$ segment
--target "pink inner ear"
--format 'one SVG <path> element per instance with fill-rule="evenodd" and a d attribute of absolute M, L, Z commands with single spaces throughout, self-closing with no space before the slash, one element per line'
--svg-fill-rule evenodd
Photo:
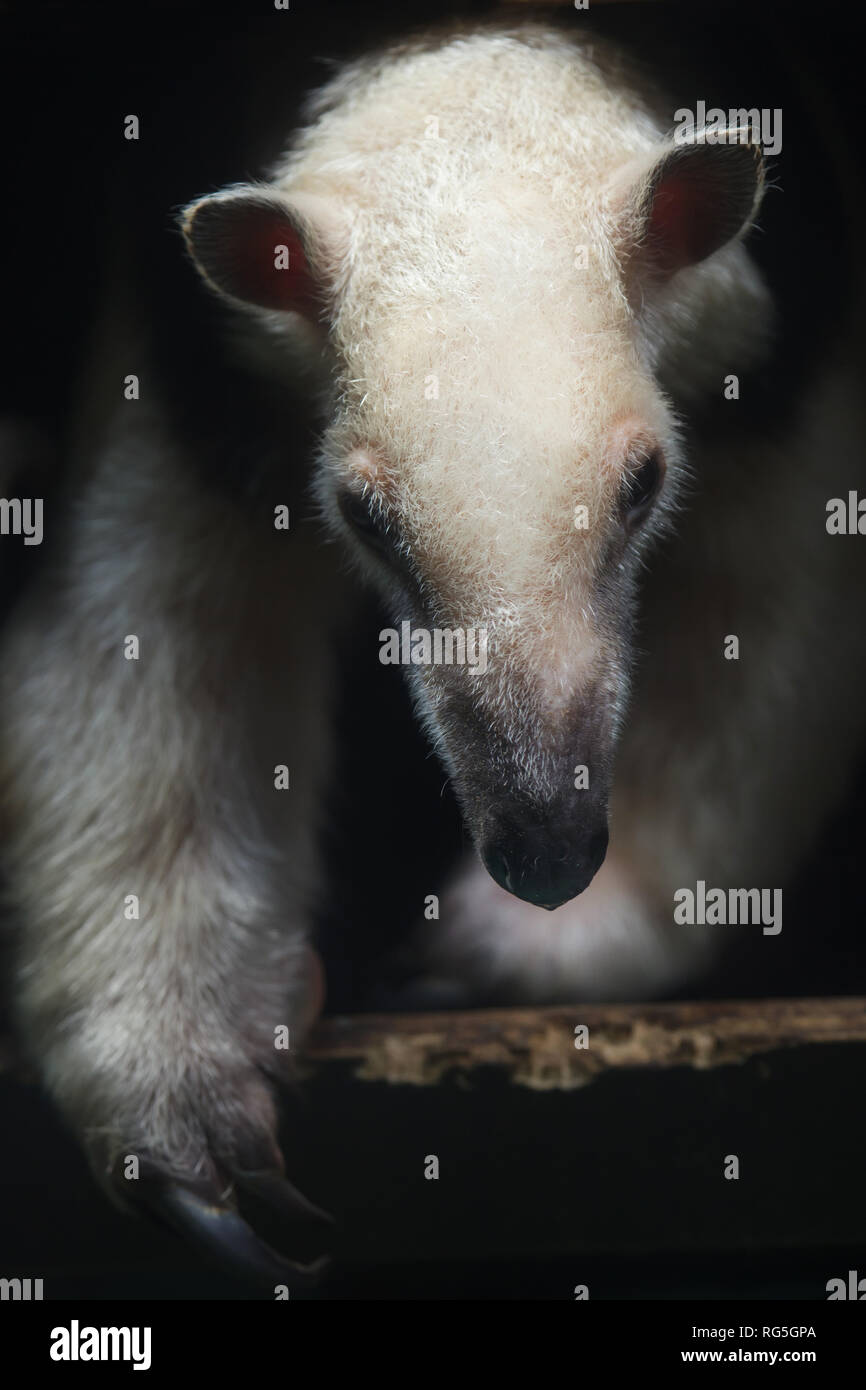
<path fill-rule="evenodd" d="M 660 184 L 654 193 L 647 231 L 651 251 L 663 270 L 671 274 L 685 266 L 701 260 L 714 249 L 718 233 L 718 212 L 713 195 L 714 191 L 705 180 L 697 180 L 684 174 L 670 173 Z"/>
<path fill-rule="evenodd" d="M 263 206 L 246 210 L 240 227 L 235 228 L 231 272 L 232 292 L 242 299 L 270 308 L 293 311 L 315 318 L 321 307 L 321 296 L 308 264 L 299 233 L 290 221 L 276 209 Z M 282 246 L 288 249 L 288 268 L 278 268 L 277 259 L 282 267 L 286 259 L 285 252 L 277 252 Z"/>

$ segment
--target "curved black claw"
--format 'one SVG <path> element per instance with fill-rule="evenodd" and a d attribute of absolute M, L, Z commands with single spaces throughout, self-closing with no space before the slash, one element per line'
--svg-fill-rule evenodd
<path fill-rule="evenodd" d="M 159 1180 L 154 1177 L 143 1178 L 137 1188 L 137 1206 L 145 1209 L 152 1218 L 205 1250 L 231 1273 L 261 1283 L 287 1283 L 296 1288 L 313 1287 L 331 1262 L 326 1255 L 306 1263 L 289 1259 L 260 1238 L 238 1210 L 232 1191 L 220 1196 L 199 1186 L 187 1185 L 163 1174 Z M 255 1195 L 294 1221 L 332 1222 L 332 1218 L 311 1204 L 284 1179 L 272 1174 L 242 1174 L 238 1179 L 245 1189 L 251 1186 L 260 1189 Z"/>
<path fill-rule="evenodd" d="M 279 1172 L 251 1172 L 234 1169 L 235 1184 L 243 1190 L 260 1199 L 290 1221 L 319 1223 L 334 1225 L 334 1217 L 311 1202 Z"/>

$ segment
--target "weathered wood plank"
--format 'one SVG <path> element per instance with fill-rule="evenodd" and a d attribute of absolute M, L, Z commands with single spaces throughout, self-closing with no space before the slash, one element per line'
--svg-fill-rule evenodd
<path fill-rule="evenodd" d="M 740 1063 L 753 1056 L 795 1046 L 866 1041 L 866 998 L 831 998 L 620 1005 L 589 1005 L 483 1010 L 450 1013 L 355 1015 L 321 1020 L 304 1051 L 306 1064 L 314 1069 L 336 1062 L 349 1063 L 358 1080 L 417 1085 L 432 1085 L 447 1074 L 491 1066 L 504 1069 L 514 1083 L 536 1089 L 572 1089 L 611 1069 L 686 1066 L 700 1069 Z M 575 1027 L 588 1027 L 587 1046 L 575 1047 Z"/>

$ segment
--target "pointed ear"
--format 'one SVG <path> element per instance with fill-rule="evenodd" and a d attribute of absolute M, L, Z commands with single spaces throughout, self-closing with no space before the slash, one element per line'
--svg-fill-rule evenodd
<path fill-rule="evenodd" d="M 714 132 L 714 143 L 706 142 L 699 131 L 692 142 L 671 145 L 642 168 L 630 165 L 618 175 L 611 198 L 625 225 L 627 241 L 627 260 L 665 280 L 684 267 L 699 263 L 743 231 L 753 219 L 761 200 L 764 182 L 763 162 L 759 146 L 747 140 L 745 131 Z"/>
<path fill-rule="evenodd" d="M 344 246 L 344 230 L 328 201 L 311 194 L 298 194 L 289 199 L 268 186 L 234 188 L 201 199 L 188 206 L 182 215 L 182 228 L 189 251 L 203 277 L 220 292 L 247 305 L 300 314 L 309 319 L 319 319 L 328 299 Z"/>

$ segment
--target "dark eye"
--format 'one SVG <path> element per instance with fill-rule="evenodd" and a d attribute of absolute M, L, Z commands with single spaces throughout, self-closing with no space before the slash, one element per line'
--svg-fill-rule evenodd
<path fill-rule="evenodd" d="M 632 469 L 624 481 L 622 494 L 621 511 L 623 522 L 629 530 L 634 530 L 641 524 L 650 510 L 659 492 L 664 474 L 664 464 L 659 454 L 653 454 Z"/>
<path fill-rule="evenodd" d="M 372 497 L 348 489 L 340 493 L 338 500 L 341 513 L 348 524 L 365 543 L 378 550 L 385 551 L 390 550 L 390 539 L 388 535 L 387 527 Z"/>

